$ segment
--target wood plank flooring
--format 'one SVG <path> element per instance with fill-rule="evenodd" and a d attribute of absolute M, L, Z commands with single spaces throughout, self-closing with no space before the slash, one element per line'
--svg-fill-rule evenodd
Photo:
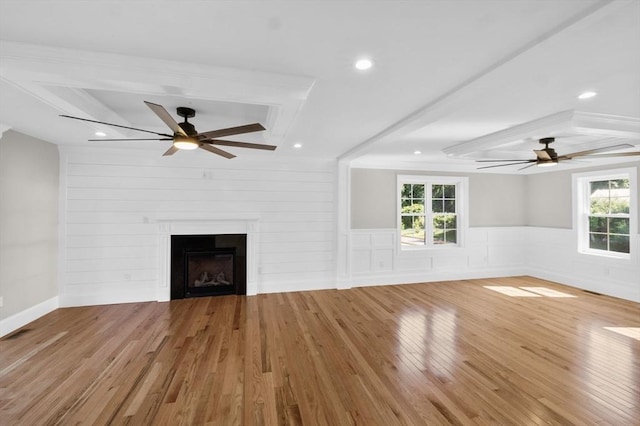
<path fill-rule="evenodd" d="M 604 327 L 640 327 L 640 304 L 598 295 L 528 277 L 505 278 L 262 295 L 253 297 L 231 296 L 180 300 L 167 303 L 143 303 L 59 309 L 0 340 L 0 425 L 105 424 L 156 425 L 513 425 L 568 424 L 640 425 L 640 341 Z M 539 297 L 513 297 L 485 287 L 531 288 L 524 294 Z M 567 298 L 541 296 L 539 286 L 578 297 Z"/>

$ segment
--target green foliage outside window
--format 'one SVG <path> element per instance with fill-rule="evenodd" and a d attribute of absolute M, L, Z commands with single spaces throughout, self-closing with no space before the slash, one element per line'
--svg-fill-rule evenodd
<path fill-rule="evenodd" d="M 425 211 L 425 202 L 429 200 L 425 195 L 425 190 L 430 186 L 423 184 L 403 184 L 401 192 L 401 238 L 403 244 L 414 245 L 423 245 L 427 244 L 426 225 L 427 216 L 431 218 L 432 222 L 431 226 L 432 230 L 431 244 L 457 244 L 456 185 L 447 185 L 435 184 L 431 185 L 431 211 Z"/>
<path fill-rule="evenodd" d="M 410 241 L 414 244 L 424 244 L 425 238 L 425 220 L 424 197 L 424 184 L 404 184 L 402 188 L 401 227 L 401 238 L 405 241 Z"/>
<path fill-rule="evenodd" d="M 589 233 L 589 247 L 593 249 L 625 253 L 630 253 L 630 232 L 629 228 L 630 190 L 629 179 L 615 179 L 617 180 L 590 181 L 590 196 Z"/>

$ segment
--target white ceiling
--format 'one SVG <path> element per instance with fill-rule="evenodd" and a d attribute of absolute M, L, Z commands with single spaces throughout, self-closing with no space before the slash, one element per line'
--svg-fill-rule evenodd
<path fill-rule="evenodd" d="M 198 110 L 193 122 L 200 132 L 258 121 L 268 127 L 266 133 L 238 136 L 233 139 L 279 145 L 276 152 L 230 149 L 241 158 L 305 156 L 350 160 L 356 166 L 449 170 L 476 170 L 478 158 L 533 158 L 537 137 L 560 136 L 554 146 L 558 154 L 623 142 L 640 146 L 640 1 L 539 0 L 373 1 L 58 1 L 0 0 L 0 125 L 58 144 L 108 145 L 104 142 L 88 142 L 97 126 L 57 117 L 65 114 L 164 132 L 164 124 L 143 104 L 144 100 L 162 104 L 174 115 L 177 106 L 188 106 Z M 609 126 L 585 129 L 570 118 L 585 112 L 599 114 L 599 122 L 619 122 L 615 116 L 624 116 L 624 135 Z M 160 155 L 167 149 L 166 142 L 111 142 L 109 146 L 149 149 L 151 155 Z M 368 72 L 354 70 L 354 60 L 366 56 L 375 62 Z M 141 135 L 108 127 L 109 137 L 133 137 Z M 589 89 L 598 92 L 596 97 L 581 101 L 576 96 Z M 550 126 L 545 117 L 569 117 Z M 517 172 L 517 166 L 495 169 L 491 172 Z M 179 155 L 212 155 L 200 150 Z M 211 161 L 230 161 L 213 156 Z"/>

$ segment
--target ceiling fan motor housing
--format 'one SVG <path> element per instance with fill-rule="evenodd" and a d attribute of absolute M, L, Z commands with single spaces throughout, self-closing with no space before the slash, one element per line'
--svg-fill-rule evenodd
<path fill-rule="evenodd" d="M 552 137 L 547 137 L 539 140 L 539 144 L 540 143 L 545 145 L 544 151 L 551 157 L 552 161 L 557 161 L 558 156 L 556 152 L 553 148 L 549 148 L 549 144 L 554 142 L 556 138 Z"/>
<path fill-rule="evenodd" d="M 196 130 L 194 125 L 186 121 L 185 122 L 179 123 L 178 124 L 185 132 L 188 136 L 193 136 L 197 134 L 198 133 Z"/>
<path fill-rule="evenodd" d="M 177 112 L 178 116 L 182 117 L 186 120 L 183 122 L 178 124 L 185 132 L 187 135 L 192 136 L 198 133 L 196 130 L 194 125 L 188 122 L 188 118 L 192 118 L 195 117 L 195 110 L 191 108 L 185 107 L 178 107 Z"/>

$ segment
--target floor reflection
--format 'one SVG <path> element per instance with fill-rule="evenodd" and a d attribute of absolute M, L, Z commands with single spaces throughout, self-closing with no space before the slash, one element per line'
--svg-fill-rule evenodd
<path fill-rule="evenodd" d="M 637 361 L 638 351 L 638 342 L 632 338 L 621 336 L 603 328 L 597 327 L 589 330 L 586 348 L 586 367 L 582 372 L 589 386 L 588 393 L 595 400 L 601 399 L 614 405 L 621 404 L 628 406 L 628 404 L 638 404 L 632 393 L 625 394 L 620 392 L 614 393 L 608 392 L 613 388 L 625 387 L 632 389 L 636 388 L 640 375 L 640 366 Z"/>
<path fill-rule="evenodd" d="M 455 310 L 449 310 L 439 309 L 432 312 L 425 310 L 414 310 L 405 312 L 400 316 L 398 333 L 399 353 L 401 363 L 400 368 L 428 370 L 437 375 L 449 375 L 453 373 L 456 356 L 456 317 Z"/>

